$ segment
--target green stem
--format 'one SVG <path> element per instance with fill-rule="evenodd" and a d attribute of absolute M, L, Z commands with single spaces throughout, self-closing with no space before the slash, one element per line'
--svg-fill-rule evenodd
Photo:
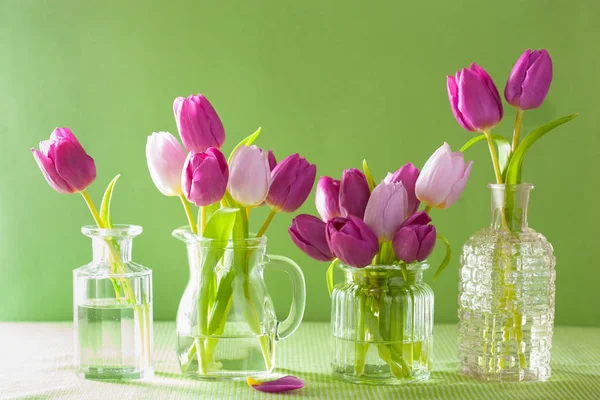
<path fill-rule="evenodd" d="M 200 226 L 201 228 L 200 233 L 201 231 L 201 235 L 205 235 L 204 234 L 208 220 L 207 222 L 207 207 L 204 207 L 204 206 L 200 208 L 201 222 Z"/>
<path fill-rule="evenodd" d="M 94 220 L 99 228 L 105 228 L 105 226 L 93 202 L 93 201 L 89 195 L 86 190 L 84 190 L 80 192 L 80 193 L 84 199 L 94 219 Z"/>
<path fill-rule="evenodd" d="M 190 226 L 191 232 L 198 235 L 198 231 L 194 218 L 190 205 L 188 201 L 183 194 L 179 196 L 180 198 L 185 211 L 188 222 Z"/>
<path fill-rule="evenodd" d="M 428 214 L 429 214 L 432 208 L 431 206 L 426 206 L 424 210 L 425 213 Z"/>
<path fill-rule="evenodd" d="M 523 114 L 523 110 L 517 108 L 517 112 L 515 121 L 514 126 L 514 130 L 512 142 L 512 150 L 513 154 L 516 151 L 519 144 L 520 138 L 520 132 Z"/>
<path fill-rule="evenodd" d="M 500 167 L 497 153 L 495 145 L 493 142 L 492 136 L 490 131 L 486 131 L 482 133 L 484 133 L 486 137 L 493 164 L 496 180 L 498 184 L 502 184 L 503 180 Z"/>
<path fill-rule="evenodd" d="M 256 237 L 262 237 L 265 233 L 270 224 L 277 213 L 278 211 L 274 209 L 271 209 L 269 214 L 257 234 Z"/>

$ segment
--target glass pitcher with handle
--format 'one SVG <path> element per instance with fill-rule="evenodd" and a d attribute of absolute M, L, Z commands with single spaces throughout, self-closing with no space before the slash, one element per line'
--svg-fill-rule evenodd
<path fill-rule="evenodd" d="M 205 380 L 244 379 L 248 377 L 263 377 L 269 375 L 274 368 L 276 342 L 294 333 L 300 324 L 304 313 L 306 288 L 303 274 L 299 266 L 289 258 L 266 254 L 267 237 L 262 237 L 239 240 L 217 241 L 192 234 L 189 229 L 182 228 L 174 231 L 172 235 L 186 243 L 190 270 L 190 279 L 180 302 L 177 315 L 177 356 L 183 374 L 196 379 Z M 281 322 L 277 320 L 274 307 L 265 284 L 263 274 L 265 269 L 283 271 L 291 278 L 293 295 L 290 312 L 287 318 Z"/>

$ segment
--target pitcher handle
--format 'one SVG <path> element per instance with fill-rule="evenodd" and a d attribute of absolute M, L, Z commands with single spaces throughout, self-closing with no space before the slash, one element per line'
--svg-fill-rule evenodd
<path fill-rule="evenodd" d="M 296 331 L 302 321 L 305 309 L 306 297 L 306 286 L 303 273 L 299 266 L 292 260 L 286 257 L 277 255 L 267 255 L 268 259 L 273 262 L 269 265 L 269 269 L 274 269 L 287 273 L 291 280 L 292 284 L 292 291 L 293 295 L 289 313 L 287 317 L 284 321 L 278 322 L 276 333 L 276 339 L 285 339 Z"/>

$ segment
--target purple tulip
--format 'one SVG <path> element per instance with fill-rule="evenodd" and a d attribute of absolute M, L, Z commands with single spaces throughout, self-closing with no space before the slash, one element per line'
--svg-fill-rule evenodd
<path fill-rule="evenodd" d="M 387 183 L 394 182 L 402 182 L 407 194 L 407 201 L 408 213 L 409 215 L 414 213 L 418 210 L 420 203 L 415 193 L 415 185 L 420 173 L 418 169 L 411 163 L 407 163 L 392 174 L 389 172 L 384 181 Z"/>
<path fill-rule="evenodd" d="M 363 218 L 366 206 L 370 196 L 370 190 L 365 175 L 357 169 L 348 169 L 343 172 L 340 188 L 340 209 L 343 215 L 346 216 L 353 215 L 361 219 Z"/>
<path fill-rule="evenodd" d="M 179 196 L 183 193 L 181 184 L 182 180 L 182 173 L 187 155 L 185 151 L 179 142 L 173 135 L 168 132 L 155 132 L 147 138 L 146 155 L 149 170 L 153 181 L 161 193 L 167 196 Z"/>
<path fill-rule="evenodd" d="M 529 49 L 523 53 L 514 66 L 509 77 L 505 88 L 504 95 L 507 102 L 518 109 L 525 110 L 538 108 L 543 102 L 549 90 L 553 75 L 552 61 L 550 56 L 546 49 L 532 51 Z"/>
<path fill-rule="evenodd" d="M 56 128 L 52 133 L 49 140 L 44 141 L 39 144 L 40 151 L 33 148 L 31 149 L 33 156 L 49 185 L 56 191 L 60 193 L 67 194 L 79 192 L 84 190 L 96 179 L 96 169 L 94 161 L 85 151 L 69 128 Z"/>
<path fill-rule="evenodd" d="M 294 390 L 300 389 L 304 387 L 304 382 L 300 379 L 294 376 L 286 376 L 270 381 L 259 382 L 250 377 L 247 379 L 247 383 L 253 388 L 261 392 L 274 393 L 284 392 Z"/>
<path fill-rule="evenodd" d="M 272 180 L 266 203 L 274 210 L 286 212 L 294 212 L 305 202 L 311 191 L 314 184 L 316 173 L 316 166 L 310 163 L 296 153 L 287 157 L 278 164 L 272 171 Z"/>
<path fill-rule="evenodd" d="M 469 178 L 473 160 L 465 164 L 463 152 L 453 152 L 448 144 L 444 143 L 428 160 L 421 171 L 415 187 L 416 197 L 428 206 L 442 209 L 450 207 L 458 198 L 461 194 Z"/>
<path fill-rule="evenodd" d="M 174 100 L 173 108 L 178 129 L 185 148 L 189 151 L 194 151 L 198 153 L 206 151 L 209 147 L 221 148 L 225 138 L 225 133 L 223 125 L 218 115 L 208 100 L 202 94 L 190 95 L 188 98 L 178 97 Z"/>
<path fill-rule="evenodd" d="M 229 172 L 227 162 L 224 156 L 218 148 L 210 148 L 203 152 L 197 153 L 191 150 L 185 162 L 182 175 L 182 187 L 186 198 L 197 206 L 207 206 L 218 202 L 223 198 L 228 182 Z"/>
<path fill-rule="evenodd" d="M 379 252 L 379 245 L 377 237 L 370 229 L 360 218 L 351 215 L 346 218 L 338 217 L 329 221 L 326 226 L 326 238 L 333 255 L 340 259 L 343 264 L 357 268 L 361 268 L 371 264 L 373 257 Z"/>
<path fill-rule="evenodd" d="M 317 210 L 323 221 L 326 222 L 336 217 L 341 217 L 342 215 L 339 202 L 340 192 L 340 181 L 327 176 L 321 176 L 316 187 L 315 201 Z"/>
<path fill-rule="evenodd" d="M 392 183 L 394 182 L 387 183 L 384 181 L 375 187 L 369 199 L 365 212 L 364 221 L 378 237 L 381 241 L 390 241 L 408 215 L 407 206 L 408 201 L 407 194 L 402 182 Z"/>
<path fill-rule="evenodd" d="M 426 259 L 432 252 L 435 246 L 436 236 L 436 228 L 432 225 L 427 225 L 432 221 L 427 213 L 422 211 L 413 215 L 403 223 L 399 230 L 395 233 L 392 243 L 393 248 L 398 259 L 407 263 L 412 263 L 416 261 L 420 262 Z"/>
<path fill-rule="evenodd" d="M 267 155 L 269 165 L 271 172 L 272 172 L 277 165 L 277 161 L 275 156 L 272 150 L 269 150 L 268 153 L 268 157 Z"/>
<path fill-rule="evenodd" d="M 447 83 L 448 95 L 451 107 L 455 117 L 459 124 L 465 129 L 472 132 L 489 130 L 501 121 L 503 114 L 503 108 L 501 99 L 497 89 L 491 78 L 484 69 L 473 63 L 469 69 L 464 68 L 456 73 L 455 77 L 447 76 Z"/>
<path fill-rule="evenodd" d="M 292 224 L 288 230 L 290 236 L 292 240 L 297 246 L 302 251 L 309 256 L 319 261 L 329 261 L 334 258 L 327 242 L 326 235 L 326 224 L 318 218 L 314 216 L 305 214 L 297 215 L 293 220 Z"/>

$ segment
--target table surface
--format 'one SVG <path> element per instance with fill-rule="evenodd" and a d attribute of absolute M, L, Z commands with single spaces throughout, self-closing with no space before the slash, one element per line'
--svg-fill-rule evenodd
<path fill-rule="evenodd" d="M 305 388 L 285 394 L 267 394 L 256 391 L 242 382 L 205 383 L 184 378 L 179 372 L 175 354 L 175 326 L 173 322 L 155 322 L 155 351 L 154 358 L 155 376 L 152 380 L 108 383 L 79 379 L 75 374 L 72 358 L 73 337 L 71 323 L 0 323 L 0 399 L 99 399 L 104 398 L 117 400 L 142 399 L 260 399 L 289 397 L 312 399 L 575 399 L 600 399 L 600 328 L 559 327 L 555 328 L 551 380 L 541 383 L 479 383 L 458 374 L 456 359 L 457 330 L 455 325 L 436 325 L 434 351 L 434 368 L 430 381 L 408 386 L 364 386 L 335 381 L 329 371 L 330 340 L 328 323 L 304 323 L 291 338 L 279 342 L 277 350 L 276 373 L 300 376 L 305 382 Z"/>

